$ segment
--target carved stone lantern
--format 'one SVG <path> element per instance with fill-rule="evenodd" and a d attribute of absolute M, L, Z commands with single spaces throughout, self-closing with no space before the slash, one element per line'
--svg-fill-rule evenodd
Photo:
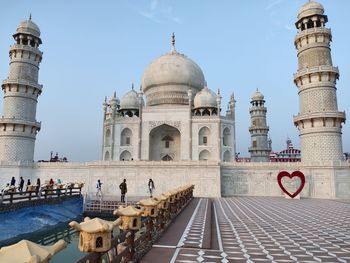
<path fill-rule="evenodd" d="M 152 198 L 152 199 L 159 202 L 158 207 L 160 209 L 167 209 L 169 205 L 168 202 L 168 197 L 162 194 L 160 195 Z"/>
<path fill-rule="evenodd" d="M 157 217 L 158 213 L 158 206 L 160 202 L 160 201 L 150 198 L 148 199 L 144 199 L 139 201 L 138 204 L 140 204 L 144 209 L 142 216 L 147 217 L 147 216 L 152 217 Z"/>
<path fill-rule="evenodd" d="M 120 207 L 112 213 L 115 215 L 118 215 L 121 220 L 121 224 L 119 226 L 120 229 L 125 230 L 139 230 L 141 227 L 141 218 L 142 210 L 131 206 L 127 206 L 129 207 Z"/>
<path fill-rule="evenodd" d="M 87 216 L 80 224 L 75 221 L 70 222 L 69 225 L 76 230 L 80 231 L 79 250 L 82 252 L 103 252 L 108 251 L 111 247 L 112 231 L 116 226 L 121 224 L 121 219 L 118 219 L 112 222 L 108 221 L 98 218 L 91 219 Z"/>
<path fill-rule="evenodd" d="M 165 192 L 161 194 L 167 197 L 168 197 L 168 202 L 172 204 L 173 202 L 174 204 L 176 200 L 175 197 L 175 193 L 172 191 L 167 191 L 169 192 Z"/>
<path fill-rule="evenodd" d="M 48 263 L 53 256 L 62 250 L 67 246 L 66 241 L 60 240 L 53 245 L 47 246 L 39 245 L 33 242 L 26 240 L 22 240 L 15 244 L 8 246 L 0 248 L 0 262 L 13 263 L 18 263 L 22 262 L 31 263 Z"/>
<path fill-rule="evenodd" d="M 157 201 L 159 202 L 158 207 L 159 213 L 158 211 L 159 217 L 159 228 L 162 229 L 163 229 L 166 221 L 168 217 L 168 207 L 169 209 L 168 197 L 162 194 L 161 195 L 154 197 L 153 196 L 153 200 Z"/>

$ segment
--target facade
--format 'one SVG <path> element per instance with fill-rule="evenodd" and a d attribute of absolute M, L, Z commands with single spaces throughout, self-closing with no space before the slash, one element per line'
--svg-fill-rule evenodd
<path fill-rule="evenodd" d="M 177 52 L 175 48 L 175 38 L 173 34 L 171 51 L 153 61 L 146 69 L 142 77 L 142 85 L 139 91 L 135 91 L 133 85 L 130 91 L 119 100 L 115 94 L 103 103 L 104 112 L 102 157 L 104 161 L 113 160 L 128 161 L 135 160 L 162 161 L 201 160 L 226 161 L 233 161 L 235 154 L 235 101 L 232 94 L 225 117 L 221 115 L 221 98 L 220 91 L 216 94 L 207 87 L 203 73 L 199 66 L 186 56 Z"/>
<path fill-rule="evenodd" d="M 49 162 L 33 163 L 35 134 L 41 128 L 35 119 L 36 103 L 43 87 L 37 83 L 39 65 L 42 54 L 37 48 L 41 42 L 39 29 L 30 19 L 21 23 L 15 35 L 16 44 L 10 50 L 11 61 L 9 78 L 3 82 L 4 98 L 4 116 L 0 122 L 0 187 L 5 185 L 11 177 L 45 181 L 51 178 L 65 182 L 84 182 L 84 193 L 95 195 L 95 183 L 99 178 L 103 184 L 102 189 L 104 196 L 117 195 L 120 182 L 126 178 L 128 185 L 128 196 L 146 196 L 148 179 L 152 178 L 159 193 L 181 185 L 195 184 L 194 195 L 205 197 L 234 196 L 284 196 L 277 183 L 277 176 L 280 171 L 302 171 L 306 178 L 306 185 L 301 193 L 301 197 L 338 199 L 350 198 L 350 161 L 342 161 L 341 125 L 345 120 L 345 114 L 337 112 L 335 82 L 338 76 L 338 70 L 332 66 L 329 48 L 331 31 L 323 27 L 328 18 L 323 14 L 323 7 L 315 2 L 308 2 L 301 9 L 297 26 L 300 30 L 295 41 L 298 51 L 299 69 L 295 77 L 295 82 L 299 88 L 300 100 L 300 113 L 293 119 L 299 129 L 303 156 L 301 162 L 268 162 L 271 145 L 268 135 L 263 94 L 253 97 L 251 110 L 252 122 L 250 129 L 252 137 L 251 157 L 258 161 L 248 162 L 237 156 L 235 149 L 235 98 L 231 95 L 226 114 L 221 116 L 221 95 L 210 90 L 206 84 L 203 73 L 196 63 L 176 51 L 174 37 L 171 51 L 153 61 L 144 71 L 140 91 L 133 88 L 119 100 L 116 93 L 103 103 L 103 125 L 102 160 L 94 162 Z M 296 151 L 294 158 L 301 152 Z"/>
<path fill-rule="evenodd" d="M 294 74 L 294 81 L 298 88 L 299 92 L 299 114 L 294 117 L 294 123 L 299 130 L 300 134 L 302 161 L 310 162 L 315 161 L 329 161 L 342 160 L 343 158 L 341 129 L 346 118 L 344 112 L 339 112 L 337 107 L 336 82 L 339 77 L 339 73 L 338 68 L 333 66 L 330 47 L 330 43 L 332 40 L 331 30 L 325 27 L 328 19 L 324 12 L 323 6 L 317 2 L 309 1 L 300 9 L 297 22 L 295 24 L 298 30 L 298 33 L 295 39 L 295 46 L 298 51 L 298 69 L 296 74 Z"/>
<path fill-rule="evenodd" d="M 250 108 L 251 122 L 251 126 L 249 127 L 249 131 L 251 135 L 251 146 L 249 150 L 251 156 L 250 161 L 253 162 L 269 162 L 269 155 L 271 151 L 271 148 L 269 143 L 268 136 L 269 127 L 267 126 L 266 115 L 267 110 L 265 106 L 265 102 L 263 94 L 257 90 L 253 95 L 251 102 L 252 107 Z"/>
<path fill-rule="evenodd" d="M 3 115 L 0 121 L 0 160 L 9 161 L 26 161 L 33 162 L 35 140 L 37 132 L 40 130 L 41 124 L 36 121 L 36 114 L 37 100 L 42 91 L 42 85 L 38 84 L 39 65 L 42 59 L 42 53 L 38 48 L 41 43 L 40 35 L 40 31 L 37 25 L 30 19 L 20 23 L 14 35 L 15 44 L 10 47 L 9 55 L 10 57 L 10 67 L 8 77 L 2 82 L 2 89 L 4 93 L 3 108 Z"/>

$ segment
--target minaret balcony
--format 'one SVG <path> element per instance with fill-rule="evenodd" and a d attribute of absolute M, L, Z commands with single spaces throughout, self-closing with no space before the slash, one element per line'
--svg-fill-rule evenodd
<path fill-rule="evenodd" d="M 315 27 L 317 28 L 312 28 L 304 30 L 298 33 L 295 38 L 295 42 L 299 41 L 301 37 L 302 38 L 313 34 L 325 34 L 330 35 L 332 34 L 331 29 L 323 27 Z"/>
<path fill-rule="evenodd" d="M 338 67 L 336 67 L 325 65 L 321 65 L 323 66 L 318 66 L 309 68 L 305 68 L 297 71 L 298 72 L 294 74 L 294 80 L 295 80 L 306 75 L 312 74 L 315 73 L 326 72 L 330 72 L 335 74 L 339 76 L 339 72 Z"/>
<path fill-rule="evenodd" d="M 23 50 L 26 51 L 34 53 L 34 54 L 39 56 L 41 58 L 43 54 L 43 52 L 42 52 L 37 48 L 26 45 L 15 44 L 11 46 L 9 51 L 10 53 L 18 50 L 23 51 Z"/>
<path fill-rule="evenodd" d="M 2 87 L 4 90 L 4 86 L 7 85 L 18 85 L 29 86 L 33 88 L 37 89 L 41 92 L 43 88 L 43 85 L 30 81 L 21 79 L 4 79 L 2 83 Z"/>
<path fill-rule="evenodd" d="M 293 120 L 295 124 L 302 122 L 306 120 L 313 119 L 320 119 L 329 118 L 338 119 L 345 123 L 346 117 L 346 116 L 345 112 L 333 112 L 335 111 L 329 112 L 323 111 L 321 112 L 313 112 L 301 114 L 295 115 L 297 116 L 293 116 Z"/>
<path fill-rule="evenodd" d="M 6 118 L 2 116 L 0 119 L 0 124 L 23 125 L 35 127 L 39 130 L 41 129 L 41 122 L 38 122 L 34 121 L 34 122 L 26 120 L 22 120 L 13 118 Z"/>

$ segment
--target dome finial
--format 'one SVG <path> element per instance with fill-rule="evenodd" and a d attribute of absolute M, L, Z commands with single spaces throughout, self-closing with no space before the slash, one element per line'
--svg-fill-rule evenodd
<path fill-rule="evenodd" d="M 32 16 L 30 12 L 29 20 L 33 19 L 32 18 Z"/>
<path fill-rule="evenodd" d="M 174 52 L 176 52 L 175 45 L 175 35 L 173 31 L 172 36 L 172 47 L 171 51 Z"/>
<path fill-rule="evenodd" d="M 134 83 L 132 81 L 132 90 L 134 90 Z"/>

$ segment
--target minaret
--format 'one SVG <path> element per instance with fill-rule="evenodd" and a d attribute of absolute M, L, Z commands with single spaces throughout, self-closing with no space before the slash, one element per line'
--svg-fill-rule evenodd
<path fill-rule="evenodd" d="M 15 44 L 10 47 L 9 55 L 10 59 L 10 66 L 8 78 L 3 81 L 2 85 L 2 89 L 4 93 L 3 106 L 3 115 L 0 121 L 0 160 L 7 161 L 33 161 L 36 136 L 42 124 L 36 121 L 36 114 L 37 100 L 42 91 L 42 85 L 38 84 L 39 65 L 42 59 L 42 53 L 38 48 L 41 43 L 40 35 L 40 31 L 37 25 L 33 23 L 30 15 L 29 20 L 21 22 L 17 28 L 16 32 L 13 36 Z"/>
<path fill-rule="evenodd" d="M 258 90 L 253 94 L 251 102 L 252 106 L 250 109 L 251 121 L 251 125 L 249 129 L 251 136 L 251 146 L 249 149 L 251 156 L 251 162 L 269 162 L 269 155 L 271 151 L 268 141 L 268 134 L 269 128 L 266 121 L 266 114 L 267 110 L 264 104 L 265 102 L 263 94 L 258 91 Z"/>
<path fill-rule="evenodd" d="M 310 1 L 303 5 L 299 12 L 297 21 L 295 24 L 299 31 L 295 39 L 295 45 L 297 49 L 298 63 L 298 69 L 296 74 L 294 74 L 294 81 L 299 90 L 299 114 L 294 117 L 294 123 L 299 130 L 300 134 L 302 161 L 310 162 L 343 160 L 341 128 L 346 118 L 344 112 L 339 112 L 337 107 L 336 86 L 336 82 L 339 77 L 339 72 L 337 67 L 333 67 L 331 55 L 330 43 L 332 39 L 331 30 L 324 26 L 328 20 L 322 5 L 314 1 Z"/>

